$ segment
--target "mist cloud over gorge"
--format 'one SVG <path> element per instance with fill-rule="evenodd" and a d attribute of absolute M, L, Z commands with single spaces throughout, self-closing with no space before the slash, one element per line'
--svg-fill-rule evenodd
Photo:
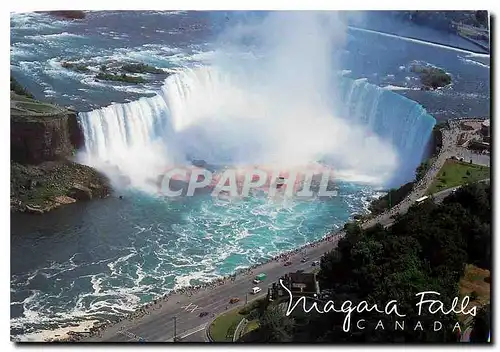
<path fill-rule="evenodd" d="M 210 67 L 194 70 L 191 76 L 196 75 L 200 86 L 193 86 L 185 104 L 191 112 L 179 118 L 184 124 L 179 132 L 188 137 L 183 139 L 185 148 L 194 154 L 213 162 L 254 163 L 274 163 L 281 166 L 304 164 L 321 160 L 326 160 L 343 175 L 356 178 L 356 174 L 381 181 L 390 176 L 397 166 L 396 154 L 392 147 L 367 131 L 366 127 L 357 125 L 349 121 L 349 116 L 339 116 L 341 104 L 335 91 L 338 67 L 336 62 L 338 52 L 342 50 L 346 36 L 347 25 L 336 12 L 273 12 L 262 18 L 256 18 L 229 26 L 218 39 L 219 47 Z"/>
<path fill-rule="evenodd" d="M 201 66 L 188 67 L 167 78 L 158 96 L 90 112 L 84 121 L 92 146 L 88 148 L 85 163 L 98 167 L 110 175 L 114 169 L 101 164 L 108 161 L 131 179 L 132 186 L 142 188 L 163 171 L 166 165 L 190 163 L 190 159 L 201 159 L 212 164 L 246 167 L 250 165 L 272 165 L 278 169 L 302 167 L 319 162 L 324 162 L 335 171 L 335 177 L 352 181 L 382 184 L 390 178 L 398 166 L 397 153 L 391 145 L 341 113 L 345 110 L 336 88 L 339 78 L 339 54 L 345 45 L 347 25 L 337 12 L 271 12 L 263 15 L 247 17 L 240 14 L 227 23 L 215 42 L 215 49 L 210 61 Z"/>

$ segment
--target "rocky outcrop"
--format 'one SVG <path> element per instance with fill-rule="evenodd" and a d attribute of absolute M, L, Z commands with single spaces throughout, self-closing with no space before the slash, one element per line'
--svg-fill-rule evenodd
<path fill-rule="evenodd" d="M 76 150 L 84 146 L 84 137 L 77 118 L 77 112 L 73 110 L 35 100 L 22 89 L 20 85 L 16 91 L 11 91 L 11 211 L 24 211 L 36 214 L 42 214 L 53 209 L 82 200 L 88 200 L 107 197 L 111 191 L 109 181 L 106 177 L 90 167 L 76 163 L 71 160 Z"/>
<path fill-rule="evenodd" d="M 80 10 L 61 10 L 57 11 L 48 11 L 44 13 L 46 13 L 54 16 L 59 17 L 66 19 L 72 19 L 70 20 L 77 19 L 84 19 L 86 16 L 85 12 Z"/>
<path fill-rule="evenodd" d="M 84 143 L 83 133 L 78 123 L 76 112 L 67 110 L 58 114 L 52 115 L 40 116 L 32 115 L 28 116 L 20 114 L 11 114 L 11 159 L 22 164 L 38 164 L 45 161 L 56 160 L 66 158 L 72 156 L 74 150 L 82 147 Z"/>
<path fill-rule="evenodd" d="M 80 200 L 91 200 L 92 198 L 92 191 L 88 188 L 79 184 L 73 184 L 73 185 L 69 190 L 69 196 L 75 199 Z"/>
<path fill-rule="evenodd" d="M 428 65 L 424 65 L 415 63 L 410 66 L 410 71 L 419 74 L 422 85 L 421 90 L 432 90 L 449 85 L 452 81 L 451 76 L 443 70 L 439 68 Z"/>
<path fill-rule="evenodd" d="M 83 147 L 85 143 L 83 131 L 78 121 L 77 112 L 68 108 L 68 115 L 67 113 L 68 123 L 68 127 L 70 143 L 74 148 L 79 149 Z"/>
<path fill-rule="evenodd" d="M 45 162 L 38 165 L 24 165 L 11 161 L 11 209 L 15 211 L 28 212 L 38 214 L 42 214 L 66 204 L 71 204 L 77 201 L 88 200 L 107 197 L 111 191 L 109 181 L 106 177 L 90 167 L 72 162 L 67 160 Z"/>
<path fill-rule="evenodd" d="M 76 202 L 76 200 L 67 196 L 56 196 L 58 197 L 54 197 L 53 202 L 46 204 L 42 205 L 26 204 L 24 210 L 25 211 L 29 213 L 36 214 L 42 214 L 52 210 L 61 206 L 62 205 L 71 204 Z"/>

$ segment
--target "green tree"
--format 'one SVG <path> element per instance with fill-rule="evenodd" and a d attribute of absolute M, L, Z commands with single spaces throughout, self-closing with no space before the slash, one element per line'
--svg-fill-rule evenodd
<path fill-rule="evenodd" d="M 362 229 L 356 222 L 344 225 L 345 235 L 339 242 L 337 248 L 322 256 L 318 278 L 321 288 L 329 290 L 333 302 L 351 301 L 355 304 L 362 300 L 383 307 L 391 300 L 397 299 L 399 309 L 407 315 L 405 319 L 407 327 L 404 331 L 394 329 L 396 317 L 372 311 L 356 315 L 355 321 L 362 319 L 373 322 L 381 321 L 386 328 L 382 330 L 351 330 L 348 334 L 342 330 L 343 314 L 325 314 L 315 317 L 303 326 L 295 326 L 294 341 L 347 342 L 365 343 L 370 342 L 456 342 L 456 335 L 451 331 L 458 318 L 453 314 L 448 315 L 424 313 L 420 316 L 415 308 L 417 292 L 436 291 L 440 293 L 439 299 L 448 307 L 452 305 L 452 300 L 459 295 L 459 280 L 464 274 L 466 264 L 471 262 L 491 265 L 491 185 L 472 184 L 464 187 L 446 198 L 442 204 L 427 202 L 411 207 L 406 214 L 397 217 L 392 227 L 387 230 L 379 224 L 369 229 Z M 423 326 L 431 326 L 436 319 L 449 328 L 436 332 L 431 328 L 413 329 L 419 320 Z"/>
<path fill-rule="evenodd" d="M 417 167 L 416 172 L 415 178 L 416 182 L 420 181 L 425 175 L 427 171 L 429 168 L 429 163 L 428 161 L 424 161 Z"/>
<path fill-rule="evenodd" d="M 479 343 L 483 343 L 487 342 L 491 329 L 491 308 L 489 304 L 479 310 L 475 318 L 474 317 L 473 328 L 470 337 L 471 342 Z"/>
<path fill-rule="evenodd" d="M 271 305 L 263 314 L 259 323 L 259 331 L 261 335 L 261 342 L 291 342 L 293 334 L 294 322 L 293 318 L 286 316 L 282 309 L 275 305 Z"/>

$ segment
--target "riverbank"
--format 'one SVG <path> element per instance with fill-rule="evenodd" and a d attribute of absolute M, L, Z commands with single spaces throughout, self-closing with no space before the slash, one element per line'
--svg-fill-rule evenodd
<path fill-rule="evenodd" d="M 73 335 L 70 341 L 95 342 L 115 341 L 113 337 L 123 335 L 123 330 L 129 330 L 132 326 L 143 324 L 149 326 L 153 325 L 166 327 L 164 322 L 151 322 L 155 320 L 166 320 L 170 323 L 173 316 L 178 316 L 178 326 L 181 327 L 181 314 L 186 313 L 183 309 L 184 305 L 201 306 L 213 313 L 221 312 L 233 307 L 229 302 L 228 296 L 233 297 L 240 296 L 246 292 L 254 275 L 260 272 L 265 272 L 268 276 L 267 282 L 275 281 L 286 272 L 309 268 L 312 260 L 318 259 L 327 251 L 333 250 L 344 233 L 342 229 L 337 232 L 330 232 L 324 238 L 309 243 L 271 258 L 265 262 L 240 270 L 233 274 L 212 281 L 202 285 L 188 286 L 168 292 L 150 302 L 139 307 L 131 314 L 116 321 L 103 323 L 99 326 L 89 329 L 90 337 L 86 334 Z M 300 262 L 305 250 L 310 260 L 305 263 Z M 196 322 L 192 324 L 198 324 L 202 321 L 197 314 L 191 316 Z M 286 261 L 291 261 L 293 265 L 283 266 Z M 240 299 L 239 303 L 243 303 L 245 299 Z M 183 313 L 176 314 L 178 310 Z"/>
<path fill-rule="evenodd" d="M 343 230 L 336 230 L 326 234 L 324 238 L 304 245 L 296 249 L 281 254 L 265 262 L 239 271 L 233 274 L 202 285 L 184 287 L 177 290 L 172 290 L 146 304 L 139 306 L 133 313 L 90 327 L 85 333 L 73 334 L 64 341 L 114 341 L 118 338 L 126 339 L 124 330 L 140 336 L 141 325 L 151 327 L 153 320 L 155 325 L 172 324 L 171 320 L 175 312 L 180 312 L 178 327 L 182 329 L 182 314 L 188 314 L 180 307 L 196 302 L 200 307 L 212 312 L 214 306 L 223 312 L 228 303 L 229 297 L 243 297 L 248 290 L 252 276 L 260 272 L 266 272 L 271 280 L 278 279 L 282 273 L 311 268 L 311 260 L 321 257 L 324 253 L 335 248 L 337 242 L 343 235 Z M 393 211 L 384 213 L 369 221 L 362 223 L 364 227 L 372 226 L 378 221 L 389 221 Z M 185 324 L 193 324 L 186 327 L 186 331 L 201 323 L 201 318 L 194 314 L 184 320 Z M 446 130 L 443 150 L 449 150 L 453 140 Z M 418 196 L 411 196 L 397 211 L 410 206 Z M 307 251 L 309 262 L 303 263 L 299 262 L 303 255 L 303 251 Z M 285 267 L 283 262 L 292 261 L 292 265 Z M 418 188 L 411 191 L 418 193 L 422 190 Z M 425 188 L 421 182 L 419 186 Z M 162 320 L 170 319 L 166 323 Z M 431 173 L 432 168 L 426 171 Z M 423 180 L 429 179 L 423 176 Z M 441 160 L 438 154 L 437 159 Z"/>
<path fill-rule="evenodd" d="M 245 295 L 248 291 L 253 277 L 260 272 L 265 272 L 268 276 L 264 285 L 277 280 L 286 273 L 301 270 L 311 270 L 311 261 L 320 259 L 323 255 L 336 247 L 339 239 L 346 233 L 342 230 L 328 233 L 323 239 L 311 242 L 293 250 L 281 254 L 263 263 L 238 271 L 238 272 L 202 285 L 184 287 L 176 290 L 172 290 L 146 304 L 142 305 L 129 315 L 92 327 L 83 333 L 70 335 L 70 337 L 59 341 L 106 342 L 119 342 L 136 341 L 140 338 L 150 342 L 159 341 L 169 341 L 175 332 L 173 325 L 173 316 L 177 317 L 177 332 L 182 332 L 196 329 L 208 319 L 199 318 L 198 314 L 203 311 L 218 315 L 228 310 L 232 306 L 229 302 L 230 297 L 239 297 L 241 305 L 245 300 Z M 300 262 L 305 252 L 307 253 L 308 261 L 304 263 Z M 369 222 L 363 224 L 363 229 L 374 225 Z M 283 266 L 286 261 L 292 262 L 291 266 Z M 381 220 L 386 220 L 382 215 Z M 192 306 L 192 311 L 188 308 Z"/>
<path fill-rule="evenodd" d="M 85 333 L 94 325 L 100 323 L 96 320 L 89 320 L 79 324 L 76 326 L 70 326 L 49 331 L 43 331 L 38 333 L 30 334 L 25 335 L 20 342 L 51 342 L 64 341 L 70 339 L 74 334 L 78 334 Z"/>
<path fill-rule="evenodd" d="M 46 161 L 38 165 L 24 165 L 11 161 L 11 194 L 10 203 L 12 212 L 26 212 L 36 214 L 42 214 L 65 205 L 97 198 L 106 198 L 111 192 L 111 187 L 106 177 L 90 167 L 67 160 Z"/>
<path fill-rule="evenodd" d="M 11 76 L 10 113 L 10 120 L 11 178 L 10 182 L 11 190 L 10 203 L 12 212 L 28 212 L 36 214 L 42 214 L 64 205 L 71 204 L 77 201 L 108 197 L 111 191 L 110 183 L 106 177 L 90 167 L 72 161 L 75 151 L 84 146 L 84 137 L 77 118 L 77 111 L 38 100 Z"/>

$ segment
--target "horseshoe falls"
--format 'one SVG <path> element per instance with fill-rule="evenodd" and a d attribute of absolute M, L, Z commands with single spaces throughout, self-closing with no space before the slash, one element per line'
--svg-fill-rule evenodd
<path fill-rule="evenodd" d="M 203 67 L 186 71 L 170 76 L 156 96 L 122 104 L 115 104 L 89 112 L 80 113 L 80 121 L 85 137 L 85 151 L 80 157 L 82 162 L 101 169 L 116 181 L 116 171 L 127 176 L 135 187 L 151 192 L 152 181 L 169 165 L 188 162 L 190 158 L 202 159 L 215 164 L 236 164 L 283 163 L 288 160 L 297 160 L 302 163 L 325 162 L 334 169 L 339 180 L 371 184 L 375 186 L 395 187 L 411 180 L 425 153 L 435 121 L 422 106 L 400 95 L 368 83 L 364 79 L 353 80 L 339 76 L 331 88 L 337 99 L 331 99 L 329 112 L 298 101 L 297 106 L 283 102 L 281 95 L 273 95 L 262 89 L 253 89 L 258 84 L 247 77 L 208 67 Z"/>
<path fill-rule="evenodd" d="M 114 320 L 171 289 L 205 282 L 266 261 L 271 257 L 319 239 L 333 229 L 339 229 L 356 214 L 366 214 L 370 201 L 381 195 L 378 190 L 410 181 L 424 154 L 435 120 L 419 104 L 361 79 L 353 80 L 338 74 L 343 70 L 352 70 L 352 77 L 381 77 L 384 72 L 394 72 L 410 58 L 460 63 L 455 53 L 429 51 L 415 43 L 404 43 L 403 50 L 395 39 L 381 36 L 365 38 L 359 31 L 342 40 L 343 28 L 335 16 L 313 18 L 311 13 L 273 13 L 245 19 L 244 23 L 223 18 L 222 39 L 212 37 L 211 16 L 200 13 L 180 14 L 107 12 L 89 14 L 89 23 L 63 23 L 58 35 L 51 28 L 33 30 L 34 40 L 26 34 L 31 26 L 48 26 L 41 14 L 19 19 L 14 56 L 26 75 L 46 84 L 61 105 L 75 104 L 86 145 L 78 152 L 77 161 L 94 167 L 112 178 L 114 193 L 106 199 L 76 203 L 39 217 L 26 218 L 23 213 L 11 223 L 13 253 L 11 267 L 11 335 L 18 337 L 96 320 Z M 339 195 L 328 199 L 307 201 L 295 198 L 282 205 L 261 197 L 251 197 L 230 203 L 204 194 L 176 199 L 157 196 L 157 178 L 172 166 L 182 166 L 196 159 L 219 165 L 270 165 L 284 168 L 317 163 L 331 168 Z M 130 58 L 174 73 L 144 85 L 124 85 L 120 82 L 94 82 L 95 70 L 110 62 L 129 62 Z M 71 61 L 73 57 L 83 57 L 93 70 L 85 73 L 68 72 L 55 58 Z M 484 68 L 467 64 L 467 82 L 480 75 Z M 194 23 L 178 33 L 175 18 Z M 373 58 L 389 67 L 370 67 L 368 60 Z M 45 43 L 34 39 L 45 35 Z M 437 106 L 442 109 L 441 94 Z M 27 56 L 37 61 L 27 63 Z"/>
<path fill-rule="evenodd" d="M 369 83 L 364 79 L 353 80 L 342 78 L 339 83 L 340 101 L 344 102 L 341 113 L 348 119 L 365 125 L 371 133 L 375 134 L 392 145 L 398 153 L 400 162 L 399 167 L 390 180 L 387 186 L 396 187 L 412 180 L 415 174 L 415 170 L 425 156 L 436 120 L 419 104 L 407 98 Z"/>

